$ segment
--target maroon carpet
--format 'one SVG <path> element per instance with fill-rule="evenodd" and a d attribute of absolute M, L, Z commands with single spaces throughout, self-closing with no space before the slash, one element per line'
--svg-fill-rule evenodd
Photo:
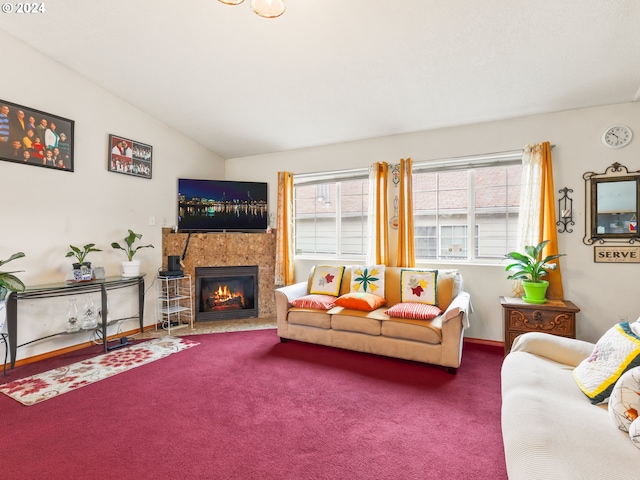
<path fill-rule="evenodd" d="M 500 368 L 503 357 L 501 348 L 466 344 L 462 366 L 455 377 L 436 367 L 296 342 L 280 343 L 274 330 L 193 336 L 198 346 L 50 400 L 28 407 L 0 394 L 0 476 L 13 479 L 261 479 L 506 479 L 500 424 Z M 84 351 L 14 369 L 6 381 L 53 368 L 62 363 L 72 363 L 97 352 L 96 346 Z"/>

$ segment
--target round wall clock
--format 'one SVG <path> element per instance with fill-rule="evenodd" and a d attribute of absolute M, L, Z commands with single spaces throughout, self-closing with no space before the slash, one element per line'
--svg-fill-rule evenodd
<path fill-rule="evenodd" d="M 628 127 L 624 125 L 614 125 L 609 128 L 603 133 L 602 137 L 602 141 L 605 146 L 612 148 L 621 148 L 627 145 L 631 140 L 633 135 L 632 130 Z"/>

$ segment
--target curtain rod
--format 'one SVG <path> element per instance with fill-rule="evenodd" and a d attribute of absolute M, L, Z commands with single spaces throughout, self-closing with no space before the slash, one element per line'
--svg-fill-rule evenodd
<path fill-rule="evenodd" d="M 523 149 L 508 151 L 471 155 L 456 157 L 449 157 L 444 159 L 440 159 L 432 161 L 421 161 L 415 162 L 422 164 L 427 162 L 431 165 L 446 163 L 452 163 L 473 160 L 481 160 L 484 158 L 496 159 L 496 157 L 500 157 L 507 158 L 524 154 L 524 147 Z M 298 174 L 294 173 L 294 179 L 303 180 L 307 178 L 317 179 L 331 177 L 339 174 L 341 178 L 352 176 L 359 176 L 368 174 L 369 165 L 367 167 L 319 172 L 303 173 Z M 556 148 L 552 143 L 551 148 Z"/>
<path fill-rule="evenodd" d="M 438 162 L 466 160 L 488 158 L 507 157 L 524 154 L 524 148 L 515 150 L 508 151 L 496 152 L 480 154 L 469 155 L 454 157 L 450 157 L 435 159 L 431 162 Z M 554 149 L 557 145 L 551 144 L 551 149 Z M 428 160 L 422 160 L 419 162 L 426 161 Z"/>

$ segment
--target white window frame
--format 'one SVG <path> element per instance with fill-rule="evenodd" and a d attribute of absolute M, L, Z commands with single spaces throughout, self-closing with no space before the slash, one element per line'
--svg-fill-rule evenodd
<path fill-rule="evenodd" d="M 479 168 L 515 165 L 522 165 L 523 150 L 512 151 L 418 162 L 413 163 L 412 174 L 434 171 L 440 172 L 456 170 L 465 170 L 469 172 L 467 190 L 467 251 L 468 255 L 466 259 L 444 257 L 440 254 L 442 246 L 441 228 L 445 226 L 454 226 L 445 220 L 436 224 L 438 259 L 425 259 L 416 257 L 416 262 L 471 263 L 498 263 L 502 259 L 482 257 L 477 258 L 478 246 L 476 242 L 478 227 L 475 220 L 474 171 Z M 341 254 L 342 249 L 341 228 L 341 199 L 340 182 L 358 179 L 367 179 L 369 173 L 368 168 L 301 174 L 294 174 L 294 187 L 326 184 L 335 181 L 337 208 L 336 212 L 335 241 L 336 253 L 295 253 L 295 258 L 321 258 L 362 260 L 366 258 L 366 254 Z M 294 225 L 295 221 L 295 194 L 294 196 Z"/>
<path fill-rule="evenodd" d="M 437 258 L 423 258 L 416 256 L 416 262 L 421 263 L 429 262 L 466 263 L 499 263 L 502 258 L 492 257 L 478 257 L 479 246 L 476 241 L 478 229 L 476 218 L 475 191 L 475 171 L 480 168 L 509 166 L 522 164 L 523 149 L 507 152 L 442 159 L 435 161 L 413 162 L 412 175 L 423 173 L 461 170 L 467 172 L 467 219 L 466 223 L 467 239 L 467 257 L 463 259 L 457 258 L 452 258 L 442 255 L 442 227 L 454 226 L 446 220 L 440 221 L 439 214 L 436 222 L 437 242 Z M 414 210 L 416 205 L 414 200 Z"/>
<path fill-rule="evenodd" d="M 342 223 L 341 219 L 342 207 L 341 182 L 345 182 L 355 180 L 367 180 L 369 175 L 369 168 L 360 168 L 340 171 L 336 171 L 302 174 L 294 174 L 294 190 L 298 186 L 322 185 L 333 182 L 336 188 L 336 212 L 335 219 L 336 223 L 335 228 L 336 236 L 335 243 L 336 249 L 335 253 L 311 253 L 313 252 L 294 253 L 294 258 L 321 258 L 362 260 L 366 258 L 366 253 L 361 254 L 349 253 L 342 253 Z M 294 193 L 294 225 L 295 223 L 295 214 L 296 210 L 295 199 L 296 195 Z M 366 249 L 366 242 L 363 244 Z M 294 242 L 296 241 L 294 233 Z"/>

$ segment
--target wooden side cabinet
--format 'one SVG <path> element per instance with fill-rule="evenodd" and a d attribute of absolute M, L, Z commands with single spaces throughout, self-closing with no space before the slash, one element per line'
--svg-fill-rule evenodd
<path fill-rule="evenodd" d="M 509 353 L 516 337 L 527 332 L 541 332 L 571 338 L 576 338 L 576 325 L 575 316 L 580 310 L 576 305 L 567 300 L 548 300 L 543 304 L 532 304 L 524 302 L 521 298 L 505 297 L 500 297 L 500 301 L 503 308 L 504 320 L 504 332 L 505 338 L 504 343 L 505 355 Z"/>

